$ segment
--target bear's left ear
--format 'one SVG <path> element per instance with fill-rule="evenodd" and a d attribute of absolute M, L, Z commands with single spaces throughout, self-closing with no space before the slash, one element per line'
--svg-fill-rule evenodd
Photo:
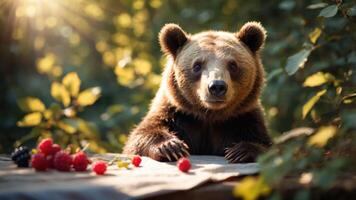
<path fill-rule="evenodd" d="M 176 57 L 178 52 L 184 45 L 188 40 L 188 36 L 187 35 L 178 25 L 174 24 L 166 24 L 161 30 L 159 34 L 159 41 L 163 52 L 169 54 L 171 54 L 174 58 Z"/>
<path fill-rule="evenodd" d="M 249 22 L 245 24 L 244 24 L 240 30 L 237 34 L 238 39 L 248 46 L 250 50 L 254 53 L 260 49 L 263 45 L 265 41 L 266 35 L 266 31 L 263 27 L 259 22 Z"/>

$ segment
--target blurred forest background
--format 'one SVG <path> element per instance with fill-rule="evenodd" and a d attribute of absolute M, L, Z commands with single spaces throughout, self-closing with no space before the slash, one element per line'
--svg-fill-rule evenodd
<path fill-rule="evenodd" d="M 223 30 L 235 32 L 247 21 L 260 21 L 268 31 L 268 36 L 262 56 L 267 75 L 266 87 L 262 99 L 271 134 L 276 138 L 276 146 L 259 161 L 264 164 L 266 176 L 275 181 L 295 168 L 309 171 L 303 179 L 309 180 L 313 170 L 324 166 L 320 163 L 327 162 L 326 172 L 316 169 L 317 173 L 330 173 L 330 170 L 339 171 L 354 161 L 356 117 L 355 109 L 356 89 L 355 67 L 356 63 L 356 28 L 355 24 L 356 4 L 351 0 L 322 1 L 318 0 L 219 0 L 207 1 L 169 0 L 0 0 L 0 89 L 0 153 L 8 153 L 16 146 L 24 144 L 32 147 L 39 138 L 51 136 L 62 145 L 82 146 L 89 142 L 92 152 L 120 152 L 128 132 L 144 116 L 160 82 L 160 74 L 165 63 L 157 39 L 158 32 L 165 23 L 175 22 L 190 34 L 209 29 Z M 325 176 L 313 175 L 322 184 L 326 184 Z M 272 170 L 278 171 L 279 177 Z"/>

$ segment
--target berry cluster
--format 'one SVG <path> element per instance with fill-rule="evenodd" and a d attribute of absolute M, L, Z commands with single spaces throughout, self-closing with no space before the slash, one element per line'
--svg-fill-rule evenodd
<path fill-rule="evenodd" d="M 61 148 L 58 144 L 54 144 L 52 139 L 48 138 L 42 140 L 37 146 L 37 152 L 31 156 L 30 152 L 28 148 L 23 146 L 15 149 L 15 151 L 11 154 L 11 158 L 18 167 L 29 167 L 29 162 L 33 168 L 37 171 L 45 171 L 48 169 L 55 169 L 61 171 L 68 172 L 74 170 L 78 172 L 87 170 L 88 166 L 91 162 L 87 155 L 83 151 L 79 151 L 72 155 L 66 151 L 61 149 Z M 104 161 L 98 161 L 93 163 L 91 167 L 93 171 L 98 175 L 102 175 L 106 172 L 108 164 Z M 177 165 L 178 169 L 183 172 L 188 172 L 191 167 L 190 162 L 188 158 L 182 158 L 178 160 Z M 139 155 L 136 155 L 131 158 L 131 164 L 136 167 L 140 167 L 142 159 Z M 116 165 L 120 168 L 128 168 L 130 163 L 130 162 L 126 161 L 119 160 Z"/>
<path fill-rule="evenodd" d="M 48 138 L 49 139 L 44 139 L 39 143 L 37 147 L 38 153 L 32 155 L 31 166 L 38 171 L 45 171 L 49 168 L 55 169 L 59 171 L 71 171 L 72 167 L 76 171 L 86 171 L 88 165 L 90 161 L 85 153 L 80 151 L 71 156 L 67 151 L 61 149 L 61 148 L 58 144 L 54 144 L 52 139 Z"/>

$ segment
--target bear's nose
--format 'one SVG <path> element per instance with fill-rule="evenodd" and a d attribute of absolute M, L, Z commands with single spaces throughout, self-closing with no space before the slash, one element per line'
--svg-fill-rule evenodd
<path fill-rule="evenodd" d="M 210 94 L 214 95 L 212 96 L 220 97 L 226 94 L 227 88 L 227 83 L 226 85 L 225 81 L 221 80 L 215 80 L 211 82 L 210 82 L 208 86 L 208 91 L 209 89 Z"/>

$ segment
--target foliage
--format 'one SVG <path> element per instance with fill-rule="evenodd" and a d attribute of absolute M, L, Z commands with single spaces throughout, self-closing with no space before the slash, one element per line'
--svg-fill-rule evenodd
<path fill-rule="evenodd" d="M 50 137 L 55 138 L 62 144 L 66 145 L 71 144 L 73 148 L 82 147 L 89 143 L 91 149 L 95 152 L 105 152 L 105 149 L 102 148 L 100 144 L 100 136 L 95 124 L 87 121 L 79 117 L 78 114 L 81 111 L 87 106 L 94 104 L 100 96 L 101 90 L 97 87 L 90 88 L 80 91 L 81 80 L 76 72 L 70 72 L 64 76 L 61 82 L 54 81 L 51 85 L 51 96 L 58 102 L 53 102 L 47 109 L 45 105 L 40 99 L 33 97 L 28 97 L 20 99 L 18 102 L 20 108 L 27 113 L 17 124 L 20 127 L 33 127 L 30 133 L 17 141 L 17 146 L 33 138 L 39 138 Z"/>
<path fill-rule="evenodd" d="M 165 23 L 174 22 L 191 34 L 208 29 L 236 31 L 246 22 L 253 20 L 261 21 L 268 33 L 266 44 L 262 52 L 262 58 L 267 74 L 267 81 L 262 99 L 271 134 L 275 139 L 275 146 L 260 159 L 263 179 L 270 188 L 278 188 L 282 179 L 291 174 L 299 175 L 301 184 L 330 188 L 342 170 L 349 170 L 356 160 L 350 155 L 355 154 L 355 112 L 356 84 L 355 67 L 356 63 L 355 34 L 356 4 L 350 0 L 308 0 L 300 1 L 288 0 L 252 1 L 230 0 L 199 1 L 177 0 L 99 0 L 5 0 L 0 2 L 0 83 L 2 94 L 0 98 L 0 152 L 9 152 L 13 147 L 22 143 L 35 144 L 37 138 L 51 135 L 64 145 L 69 142 L 79 145 L 89 141 L 94 152 L 104 151 L 119 152 L 128 132 L 144 115 L 160 81 L 160 74 L 165 63 L 157 39 L 158 32 Z M 245 184 L 250 185 L 259 183 L 251 180 Z M 298 196 L 307 198 L 307 191 Z"/>
<path fill-rule="evenodd" d="M 315 187 L 326 189 L 333 187 L 337 179 L 344 170 L 354 172 L 352 167 L 355 163 L 355 128 L 349 121 L 355 112 L 355 76 L 353 72 L 356 63 L 351 61 L 355 51 L 354 46 L 346 44 L 355 42 L 354 27 L 354 19 L 348 14 L 355 4 L 338 1 L 331 5 L 323 4 L 311 4 L 308 8 L 317 9 L 322 8 L 316 19 L 305 19 L 310 25 L 318 19 L 318 23 L 304 43 L 305 47 L 296 54 L 287 58 L 286 71 L 289 75 L 294 75 L 302 67 L 303 71 L 296 75 L 298 80 L 304 80 L 301 85 L 313 95 L 302 107 L 302 113 L 299 119 L 305 121 L 311 112 L 310 120 L 307 124 L 315 129 L 294 129 L 276 139 L 276 143 L 273 148 L 259 159 L 262 169 L 262 176 L 270 186 L 276 189 L 281 188 L 285 177 L 290 175 L 299 176 L 299 184 L 306 188 Z M 308 199 L 310 194 L 307 189 L 301 191 L 297 194 L 297 198 Z M 332 24 L 332 20 L 343 21 L 343 24 Z M 279 194 L 275 192 L 272 198 L 278 198 Z"/>

